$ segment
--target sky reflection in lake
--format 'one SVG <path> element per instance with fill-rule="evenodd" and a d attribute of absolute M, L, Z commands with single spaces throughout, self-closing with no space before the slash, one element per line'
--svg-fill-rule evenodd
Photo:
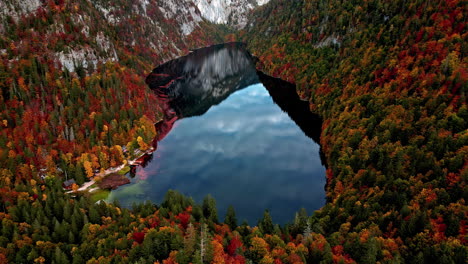
<path fill-rule="evenodd" d="M 265 209 L 269 209 L 274 221 L 281 224 L 293 220 L 295 212 L 304 207 L 310 213 L 324 205 L 325 170 L 320 161 L 319 146 L 308 137 L 304 133 L 272 100 L 268 92 L 262 84 L 255 84 L 233 93 L 219 105 L 212 106 L 205 114 L 178 120 L 168 135 L 159 143 L 153 159 L 146 168 L 138 168 L 138 175 L 131 184 L 112 191 L 109 200 L 118 199 L 123 206 L 130 206 L 132 202 L 148 200 L 158 203 L 162 201 L 167 190 L 174 189 L 193 198 L 200 203 L 207 194 L 211 194 L 217 201 L 219 220 L 223 221 L 228 205 L 234 205 L 239 223 L 245 219 L 253 226 L 261 218 Z"/>

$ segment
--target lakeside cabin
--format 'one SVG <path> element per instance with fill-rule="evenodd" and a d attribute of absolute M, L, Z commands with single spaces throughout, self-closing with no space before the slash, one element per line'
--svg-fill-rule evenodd
<path fill-rule="evenodd" d="M 73 185 L 74 184 L 76 183 L 74 179 L 70 179 L 62 183 L 62 187 L 67 190 L 71 190 Z"/>

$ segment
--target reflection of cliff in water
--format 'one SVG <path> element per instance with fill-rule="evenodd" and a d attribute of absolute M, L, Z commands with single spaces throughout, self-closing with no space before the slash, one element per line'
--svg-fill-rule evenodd
<path fill-rule="evenodd" d="M 222 44 L 196 50 L 186 56 L 168 62 L 157 67 L 147 78 L 148 85 L 161 97 L 170 99 L 169 105 L 176 113 L 179 118 L 201 115 L 205 113 L 211 106 L 218 104 L 235 91 L 259 82 L 251 54 L 245 49 L 245 45 L 238 43 L 231 43 L 229 44 Z"/>
<path fill-rule="evenodd" d="M 205 114 L 213 105 L 219 104 L 231 94 L 250 85 L 262 82 L 277 105 L 290 116 L 306 135 L 319 143 L 321 124 L 321 119 L 309 111 L 308 102 L 301 101 L 295 90 L 294 85 L 279 79 L 268 76 L 259 71 L 258 75 L 254 65 L 254 57 L 245 49 L 245 45 L 238 43 L 229 43 L 196 50 L 186 56 L 168 62 L 159 66 L 147 77 L 146 81 L 149 86 L 156 94 L 163 109 L 164 119 L 156 124 L 158 135 L 154 141 L 155 146 L 161 140 L 170 132 L 176 120 L 183 118 Z"/>
<path fill-rule="evenodd" d="M 268 91 L 273 100 L 282 110 L 288 114 L 291 119 L 295 122 L 308 137 L 319 143 L 320 139 L 322 120 L 319 116 L 311 112 L 307 101 L 302 101 L 296 91 L 295 85 L 283 80 L 269 76 L 259 71 L 258 74 L 260 81 Z"/>

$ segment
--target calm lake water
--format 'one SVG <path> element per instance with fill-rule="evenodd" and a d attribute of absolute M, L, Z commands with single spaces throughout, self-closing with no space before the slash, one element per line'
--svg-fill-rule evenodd
<path fill-rule="evenodd" d="M 160 133 L 157 139 L 157 149 L 145 167 L 139 166 L 131 183 L 111 192 L 108 201 L 118 199 L 123 206 L 131 206 L 132 202 L 151 201 L 161 203 L 167 190 L 174 189 L 201 202 L 208 193 L 216 199 L 220 221 L 222 221 L 229 205 L 234 205 L 239 223 L 246 219 L 252 226 L 261 218 L 265 209 L 269 209 L 274 221 L 281 224 L 292 221 L 296 212 L 303 207 L 310 213 L 324 205 L 325 170 L 319 156 L 319 146 L 312 138 L 318 140 L 321 125 L 318 119 L 308 111 L 308 103 L 299 100 L 292 85 L 256 72 L 249 53 L 237 45 L 223 45 L 193 53 L 174 62 L 164 69 L 156 69 L 148 81 L 152 89 L 158 94 L 165 113 L 164 120 L 156 126 Z M 167 87 L 163 83 L 172 83 Z"/>

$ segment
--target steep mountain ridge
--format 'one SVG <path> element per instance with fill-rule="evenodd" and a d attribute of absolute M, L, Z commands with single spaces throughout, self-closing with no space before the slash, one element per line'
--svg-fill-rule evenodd
<path fill-rule="evenodd" d="M 60 0 L 58 4 L 34 0 L 23 1 L 7 0 L 1 2 L 0 31 L 4 36 L 4 41 L 8 43 L 8 39 L 16 26 L 28 27 L 41 34 L 43 39 L 52 38 L 69 34 L 76 34 L 74 41 L 67 42 L 63 50 L 58 50 L 54 47 L 50 49 L 69 70 L 74 70 L 73 63 L 75 61 L 86 66 L 91 62 L 95 67 L 97 62 L 116 61 L 126 52 L 134 53 L 147 62 L 158 63 L 168 60 L 185 53 L 191 48 L 211 43 L 212 38 L 216 40 L 216 29 L 205 22 L 196 6 L 189 0 L 158 1 L 152 0 L 122 1 L 108 1 L 104 0 L 67 2 Z M 41 24 L 30 19 L 48 20 L 48 16 L 55 21 Z M 46 50 L 51 45 L 45 44 Z M 29 25 L 23 22 L 29 20 Z M 21 42 L 16 47 L 21 48 Z"/>
<path fill-rule="evenodd" d="M 71 18 L 59 17 L 54 17 L 55 21 L 37 31 L 45 34 L 42 38 L 52 38 L 47 34 L 69 34 L 68 30 L 72 24 L 75 31 L 79 30 L 85 40 L 80 42 L 87 45 L 78 45 L 70 42 L 63 51 L 55 51 L 57 57 L 68 70 L 74 71 L 74 62 L 78 62 L 82 65 L 87 66 L 92 63 L 95 68 L 97 62 L 117 61 L 122 49 L 130 50 L 144 60 L 160 63 L 184 54 L 191 48 L 201 47 L 210 43 L 222 41 L 221 32 L 214 26 L 206 22 L 229 25 L 240 29 L 246 25 L 248 13 L 254 8 L 264 4 L 269 1 L 243 0 L 214 1 L 198 0 L 178 0 L 160 1 L 154 0 L 118 1 L 98 0 L 94 1 L 84 0 L 74 2 L 60 1 L 50 2 L 35 0 L 18 1 L 14 0 L 5 0 L 0 3 L 0 32 L 8 36 L 7 32 L 12 26 L 10 22 L 23 23 L 19 20 L 35 17 L 39 19 L 49 11 L 53 10 L 57 13 L 65 13 L 70 12 Z"/>
<path fill-rule="evenodd" d="M 238 29 L 242 28 L 246 26 L 248 17 L 248 13 L 255 8 L 262 5 L 266 4 L 270 0 L 193 0 L 197 6 L 200 11 L 202 16 L 208 20 L 214 23 L 221 24 L 226 24 Z"/>

